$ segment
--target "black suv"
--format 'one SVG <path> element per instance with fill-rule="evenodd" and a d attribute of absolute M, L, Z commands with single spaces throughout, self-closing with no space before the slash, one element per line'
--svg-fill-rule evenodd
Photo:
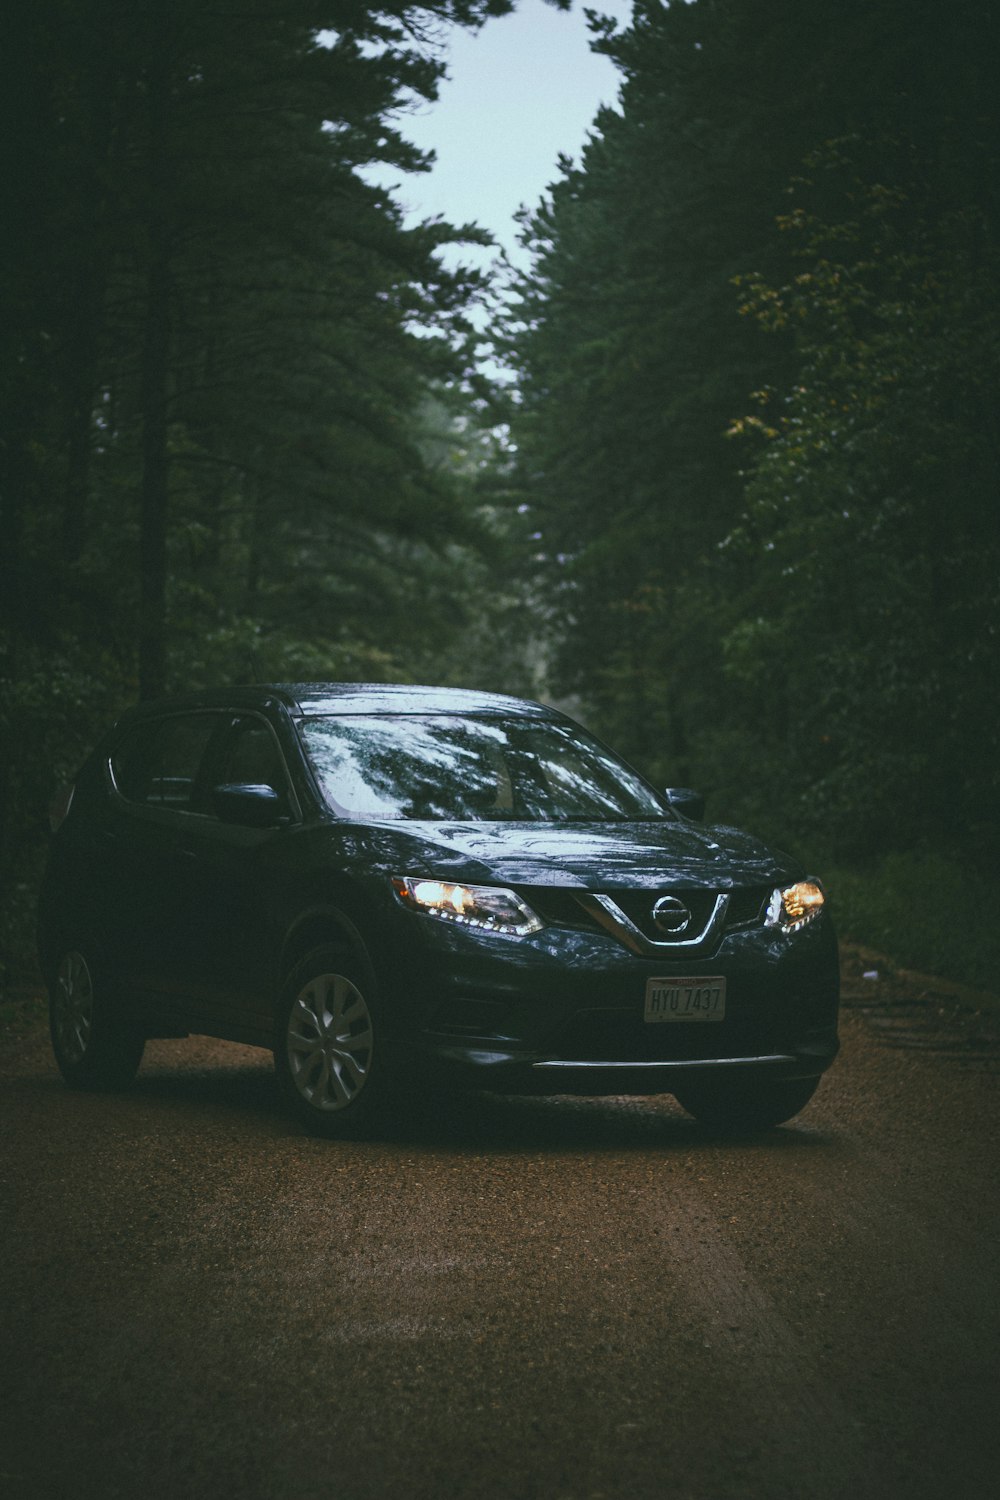
<path fill-rule="evenodd" d="M 837 1052 L 838 963 L 822 886 L 794 863 L 734 829 L 701 826 L 695 793 L 656 790 L 570 719 L 538 704 L 492 694 L 440 688 L 317 684 L 256 686 L 143 705 L 124 716 L 89 758 L 60 807 L 39 909 L 40 952 L 51 995 L 51 1035 L 58 1066 L 71 1085 L 120 1086 L 134 1076 L 147 1038 L 199 1033 L 272 1047 L 284 1095 L 310 1128 L 330 1136 L 368 1127 L 414 1083 L 424 1092 L 453 1079 L 508 1093 L 673 1093 L 694 1116 L 721 1127 L 758 1128 L 787 1120 L 805 1105 Z"/>

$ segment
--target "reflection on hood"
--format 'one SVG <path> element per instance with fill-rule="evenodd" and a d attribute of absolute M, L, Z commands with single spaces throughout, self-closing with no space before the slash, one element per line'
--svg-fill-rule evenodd
<path fill-rule="evenodd" d="M 596 890 L 635 888 L 651 889 L 676 884 L 715 889 L 776 879 L 788 873 L 787 866 L 754 838 L 733 829 L 664 821 L 644 823 L 553 825 L 528 824 L 407 822 L 360 829 L 355 825 L 353 832 L 393 873 L 520 886 L 565 886 Z"/>

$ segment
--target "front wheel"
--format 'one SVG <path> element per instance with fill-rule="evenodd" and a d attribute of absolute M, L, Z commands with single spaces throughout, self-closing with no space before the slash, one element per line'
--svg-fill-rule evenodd
<path fill-rule="evenodd" d="M 50 1031 L 54 1057 L 67 1084 L 80 1089 L 118 1089 L 126 1087 L 134 1078 L 144 1051 L 145 1037 L 137 1027 L 128 1024 L 116 1007 L 110 983 L 85 946 L 72 946 L 64 949 L 50 991 Z"/>
<path fill-rule="evenodd" d="M 383 1116 L 390 1085 L 386 1035 L 373 974 L 360 957 L 334 946 L 315 949 L 296 965 L 284 986 L 278 1009 L 274 1050 L 276 1070 L 285 1100 L 312 1133 L 332 1137 L 365 1133 Z"/>
<path fill-rule="evenodd" d="M 732 1133 L 748 1132 L 770 1128 L 786 1122 L 799 1113 L 814 1095 L 821 1080 L 814 1078 L 779 1080 L 739 1079 L 698 1082 L 677 1091 L 676 1098 L 683 1108 L 700 1122 L 712 1128 Z"/>

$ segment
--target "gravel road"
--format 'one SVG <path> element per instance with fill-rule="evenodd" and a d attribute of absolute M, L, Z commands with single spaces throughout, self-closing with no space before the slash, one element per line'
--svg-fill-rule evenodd
<path fill-rule="evenodd" d="M 319 1500 L 813 1500 L 977 1500 L 994 1491 L 1000 1461 L 997 1102 L 1000 1048 L 899 1045 L 859 977 L 849 985 L 842 1057 L 798 1122 L 741 1144 L 712 1139 L 667 1099 L 575 1101 L 472 1098 L 429 1107 L 390 1140 L 338 1145 L 307 1139 L 281 1113 L 267 1055 L 202 1039 L 151 1044 L 135 1090 L 121 1097 L 72 1094 L 57 1077 L 37 1020 L 0 1044 L 2 1135 L 0 1489 L 7 1498 Z"/>

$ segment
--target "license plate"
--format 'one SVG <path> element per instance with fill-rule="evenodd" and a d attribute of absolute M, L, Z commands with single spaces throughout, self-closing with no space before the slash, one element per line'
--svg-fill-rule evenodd
<path fill-rule="evenodd" d="M 726 978 L 709 976 L 693 978 L 654 978 L 647 981 L 645 1003 L 645 1021 L 650 1023 L 667 1022 L 704 1022 L 721 1021 L 725 1018 Z"/>

